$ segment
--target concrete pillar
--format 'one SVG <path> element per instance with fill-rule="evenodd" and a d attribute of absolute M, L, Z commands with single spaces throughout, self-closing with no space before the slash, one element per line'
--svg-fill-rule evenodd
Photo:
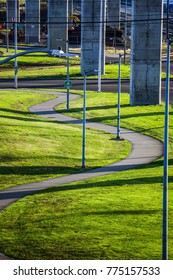
<path fill-rule="evenodd" d="M 68 15 L 73 15 L 73 0 L 68 0 Z M 73 19 L 68 18 L 69 27 L 70 26 L 73 24 Z"/>
<path fill-rule="evenodd" d="M 67 1 L 69 2 L 68 7 L 68 12 L 69 14 L 73 14 L 73 2 L 75 1 L 72 0 Z"/>
<path fill-rule="evenodd" d="M 82 74 L 86 73 L 86 75 L 94 75 L 98 74 L 94 70 L 98 70 L 99 52 L 99 42 L 100 20 L 100 1 L 96 0 L 92 0 L 88 1 L 86 0 L 81 0 L 81 72 Z M 102 74 L 104 74 L 105 70 L 105 25 L 103 22 L 102 43 Z M 105 0 L 103 0 L 103 20 L 105 23 L 105 10 L 106 12 L 105 5 Z"/>
<path fill-rule="evenodd" d="M 25 42 L 28 43 L 35 43 L 40 42 L 40 0 L 24 0 L 26 1 L 25 4 Z"/>
<path fill-rule="evenodd" d="M 68 24 L 67 26 L 68 18 L 68 0 L 48 0 L 48 48 L 51 49 L 55 49 L 62 48 L 63 52 L 67 52 L 68 31 Z"/>
<path fill-rule="evenodd" d="M 120 14 L 121 4 L 121 0 L 117 0 L 113 1 L 111 0 L 107 0 L 107 26 L 111 26 L 109 27 L 120 29 Z"/>
<path fill-rule="evenodd" d="M 20 22 L 20 1 L 18 0 L 7 0 L 7 17 L 8 27 L 9 29 L 13 27 L 13 23 L 15 10 L 15 1 L 19 2 L 18 3 L 18 16 L 17 21 Z"/>
<path fill-rule="evenodd" d="M 149 105 L 160 104 L 161 96 L 161 63 L 162 29 L 162 21 L 161 21 L 163 9 L 163 0 L 132 0 L 132 33 L 131 40 L 132 38 L 131 55 L 131 70 L 130 93 L 130 99 L 131 105 Z"/>

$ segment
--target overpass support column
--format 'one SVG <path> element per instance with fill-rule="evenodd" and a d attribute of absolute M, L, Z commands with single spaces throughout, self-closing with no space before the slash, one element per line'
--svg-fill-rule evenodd
<path fill-rule="evenodd" d="M 68 12 L 69 14 L 73 14 L 73 0 L 69 0 L 68 8 Z"/>
<path fill-rule="evenodd" d="M 65 52 L 67 52 L 68 31 L 68 0 L 48 0 L 48 48 L 51 49 L 56 49 L 60 48 Z"/>
<path fill-rule="evenodd" d="M 111 1 L 113 0 L 107 0 L 107 26 L 111 26 L 109 27 L 120 29 L 120 14 L 121 4 L 121 0 Z"/>
<path fill-rule="evenodd" d="M 40 42 L 40 0 L 26 0 L 25 5 L 25 42 L 28 43 L 35 43 Z"/>
<path fill-rule="evenodd" d="M 16 0 L 7 0 L 7 9 L 8 9 L 7 13 L 8 17 L 7 20 L 8 24 L 8 28 L 14 27 L 13 26 L 13 22 L 15 11 L 15 2 Z M 17 0 L 18 3 L 18 13 L 17 11 L 18 16 L 17 20 L 19 23 L 20 19 L 20 11 L 19 6 L 20 2 L 21 1 Z"/>
<path fill-rule="evenodd" d="M 99 38 L 100 26 L 100 22 L 102 22 L 102 57 L 101 66 L 102 64 L 101 71 L 103 75 L 105 71 L 105 10 L 106 12 L 105 5 L 105 0 L 103 0 L 103 13 L 102 20 L 100 20 L 100 1 L 96 0 L 86 1 L 88 0 L 81 0 L 81 73 L 84 74 L 84 72 L 89 74 L 96 75 L 95 69 L 96 70 L 98 70 L 99 54 Z"/>
<path fill-rule="evenodd" d="M 161 21 L 163 10 L 163 0 L 132 0 L 132 31 L 131 62 L 131 70 L 130 93 L 130 99 L 131 105 L 151 105 L 160 104 L 161 98 L 161 60 L 162 38 L 162 19 Z"/>

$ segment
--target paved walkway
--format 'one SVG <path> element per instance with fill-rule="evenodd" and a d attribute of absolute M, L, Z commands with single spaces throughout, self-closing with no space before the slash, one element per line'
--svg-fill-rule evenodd
<path fill-rule="evenodd" d="M 155 160 L 163 155 L 163 144 L 159 141 L 151 137 L 126 129 L 121 129 L 121 137 L 131 142 L 132 148 L 130 155 L 126 158 L 118 162 L 111 164 L 107 166 L 80 173 L 42 181 L 40 182 L 30 183 L 17 186 L 1 191 L 0 192 L 0 211 L 1 211 L 14 202 L 19 199 L 25 196 L 44 189 L 49 188 L 60 185 L 78 181 L 91 178 L 98 176 L 102 176 L 121 171 L 134 168 L 151 162 Z M 48 92 L 51 94 L 56 94 L 58 98 L 35 105 L 29 108 L 29 111 L 33 113 L 43 117 L 48 118 L 69 124 L 82 125 L 82 121 L 69 117 L 65 116 L 54 111 L 55 106 L 61 103 L 66 102 L 66 93 Z M 116 132 L 116 128 L 108 125 L 100 124 L 93 122 L 87 122 L 87 127 L 89 127 L 115 134 Z M 70 95 L 70 100 L 73 100 L 79 98 L 79 95 Z M 9 258 L 0 253 L 0 259 L 7 259 Z M 46 90 L 45 93 L 49 94 Z M 43 92 L 45 91 L 38 91 Z"/>

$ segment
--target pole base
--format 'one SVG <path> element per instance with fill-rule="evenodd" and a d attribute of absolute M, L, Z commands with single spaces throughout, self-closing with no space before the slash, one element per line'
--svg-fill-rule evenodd
<path fill-rule="evenodd" d="M 110 140 L 123 141 L 124 139 L 120 137 L 115 137 L 117 138 L 111 138 Z"/>

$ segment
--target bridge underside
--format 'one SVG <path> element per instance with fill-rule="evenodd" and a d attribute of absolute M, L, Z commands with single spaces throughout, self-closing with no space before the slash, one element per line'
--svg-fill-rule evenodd
<path fill-rule="evenodd" d="M 130 93 L 130 101 L 132 105 L 160 104 L 161 96 L 161 61 L 162 39 L 162 21 L 160 20 L 163 16 L 163 0 L 132 0 L 132 23 L 131 46 L 131 70 Z M 81 0 L 82 9 L 81 18 L 81 66 L 82 72 L 96 74 L 95 70 L 98 70 L 99 52 L 100 20 L 100 9 L 101 1 L 95 0 L 89 1 L 85 0 Z M 48 0 L 48 49 L 55 49 L 62 48 L 64 52 L 67 52 L 68 32 L 68 9 L 70 3 L 70 11 L 73 0 Z M 26 21 L 30 24 L 26 24 L 26 39 L 31 43 L 40 41 L 40 30 L 39 24 L 33 24 L 40 21 L 40 0 L 26 0 Z M 108 22 L 110 20 L 112 26 L 117 25 L 117 18 L 119 21 L 120 7 L 120 1 L 103 0 L 103 21 L 106 22 L 106 2 L 108 6 L 107 13 Z M 102 59 L 101 63 L 102 74 L 104 74 L 105 68 L 105 23 L 102 26 Z M 8 6 L 9 21 L 14 15 L 14 4 L 15 0 L 7 0 Z"/>

